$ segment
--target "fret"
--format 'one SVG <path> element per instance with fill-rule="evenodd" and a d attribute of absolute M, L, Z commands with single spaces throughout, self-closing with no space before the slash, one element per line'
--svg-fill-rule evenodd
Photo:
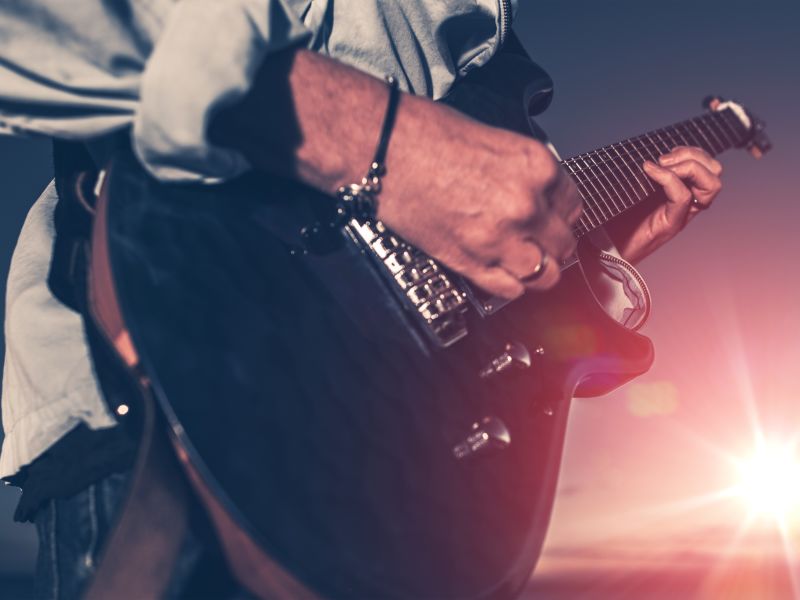
<path fill-rule="evenodd" d="M 576 238 L 582 237 L 646 198 L 656 191 L 657 185 L 647 176 L 642 167 L 645 161 L 657 162 L 660 156 L 670 152 L 678 146 L 697 146 L 713 154 L 718 154 L 729 148 L 743 144 L 748 130 L 731 109 L 725 109 L 674 124 L 564 160 L 562 163 L 576 184 L 584 206 L 583 212 L 571 229 Z"/>
<path fill-rule="evenodd" d="M 594 183 L 593 178 L 587 177 L 585 172 L 582 169 L 580 172 L 583 184 L 589 193 L 589 198 L 593 200 L 594 204 L 588 203 L 597 214 L 599 214 L 603 222 L 607 221 L 610 215 L 605 214 L 602 207 L 596 199 L 597 198 L 602 199 L 602 195 L 598 187 Z M 591 190 L 589 187 L 591 184 Z M 584 160 L 584 165 L 586 164 Z"/>
<path fill-rule="evenodd" d="M 623 183 L 623 190 L 629 198 L 631 198 L 632 205 L 637 203 L 640 200 L 637 194 L 636 189 L 622 170 L 611 156 L 608 151 L 607 147 L 601 149 L 606 155 L 608 162 L 615 171 L 615 177 Z"/>
<path fill-rule="evenodd" d="M 714 132 L 713 128 L 709 126 L 708 121 L 705 116 L 690 120 L 702 131 L 704 129 L 700 127 L 701 123 L 708 134 L 708 138 L 714 150 L 714 154 L 718 154 L 726 149 L 726 143 Z"/>
<path fill-rule="evenodd" d="M 634 156 L 626 145 L 626 144 L 630 145 L 630 140 L 627 140 L 618 145 L 627 152 L 626 153 L 631 160 L 628 165 L 637 178 L 637 174 L 641 175 L 641 178 L 644 183 L 643 188 L 646 196 L 655 191 L 655 187 L 650 179 L 643 171 L 641 167 L 643 163 L 646 159 L 633 147 L 639 155 L 639 160 Z"/>
<path fill-rule="evenodd" d="M 625 171 L 630 169 L 625 169 L 620 165 L 624 162 L 618 152 L 615 149 L 616 158 L 611 155 L 608 151 L 608 147 L 602 149 L 608 158 L 608 161 L 604 161 L 604 164 L 610 165 L 610 168 L 614 170 L 616 177 L 624 182 L 624 190 L 629 197 L 635 198 L 634 202 L 638 202 L 640 199 L 637 187 L 640 186 L 634 175 L 634 179 L 635 183 L 631 181 L 630 177 Z"/>
<path fill-rule="evenodd" d="M 593 207 L 588 202 L 588 194 L 578 176 L 578 172 L 574 167 L 574 159 L 569 159 L 562 162 L 568 169 L 576 183 L 578 191 L 582 198 L 584 207 L 584 211 L 582 216 L 585 216 L 589 222 L 590 228 L 595 228 L 604 222 L 599 219 L 595 213 L 594 216 L 595 223 L 592 223 L 592 213 L 594 213 Z"/>
<path fill-rule="evenodd" d="M 640 136 L 636 138 L 632 138 L 631 142 L 637 149 L 638 153 L 646 159 L 657 163 L 659 157 L 661 153 L 656 150 L 655 153 L 652 148 L 647 145 L 646 136 Z M 644 153 L 641 151 L 644 150 Z"/>
<path fill-rule="evenodd" d="M 587 233 L 590 231 L 594 230 L 594 226 L 591 225 L 584 222 L 583 217 L 581 217 L 573 228 L 576 232 L 580 235 Z"/>
<path fill-rule="evenodd" d="M 577 188 L 582 199 L 584 209 L 583 213 L 592 229 L 596 228 L 603 224 L 605 220 L 600 219 L 594 211 L 593 206 L 588 202 L 589 195 L 585 187 L 582 183 L 578 183 Z"/>
<path fill-rule="evenodd" d="M 694 120 L 686 121 L 687 126 L 693 126 L 701 136 L 703 143 L 698 145 L 702 148 L 707 152 L 712 155 L 718 154 L 721 150 L 721 147 L 718 151 L 714 145 L 709 139 L 705 133 Z"/>
<path fill-rule="evenodd" d="M 726 143 L 726 147 L 735 147 L 737 138 L 738 137 L 734 131 L 727 127 L 722 116 L 719 112 L 713 112 L 710 116 L 709 123 L 716 126 L 719 133 L 723 136 Z"/>
<path fill-rule="evenodd" d="M 674 146 L 668 142 L 664 140 L 664 137 L 662 137 L 662 131 L 664 130 L 659 129 L 654 132 L 660 142 L 664 148 L 662 154 L 666 154 L 672 150 Z"/>
<path fill-rule="evenodd" d="M 599 150 L 589 154 L 599 157 L 600 159 L 600 164 L 606 166 L 607 172 L 613 175 L 616 185 L 610 182 L 623 208 L 618 209 L 618 214 L 637 203 L 637 199 L 632 198 L 626 189 L 626 186 L 622 179 L 618 176 L 619 170 L 614 163 L 605 161 L 599 154 Z M 621 196 L 624 192 L 625 197 Z M 594 163 L 594 156 L 592 158 Z"/>
<path fill-rule="evenodd" d="M 675 125 L 677 130 L 682 133 L 683 137 L 690 142 L 686 145 L 700 147 L 704 149 L 704 145 L 703 140 L 697 138 L 696 134 L 692 131 L 686 122 L 682 122 Z"/>
<path fill-rule="evenodd" d="M 583 214 L 585 214 L 593 228 L 602 225 L 607 220 L 592 201 L 592 192 L 586 184 L 585 180 L 586 178 L 582 171 L 575 162 L 577 157 L 571 159 L 571 166 L 572 176 L 576 183 L 583 202 L 584 209 Z"/>
<path fill-rule="evenodd" d="M 584 209 L 585 214 L 595 221 L 595 226 L 599 226 L 605 223 L 608 219 L 599 209 L 597 205 L 593 200 L 593 195 L 591 190 L 583 183 L 578 183 L 578 189 L 583 199 Z"/>
<path fill-rule="evenodd" d="M 664 153 L 658 146 L 658 142 L 650 136 L 655 135 L 655 132 L 651 132 L 643 134 L 643 136 L 654 150 L 655 150 L 654 155 L 659 156 Z"/>
<path fill-rule="evenodd" d="M 574 237 L 579 238 L 587 234 L 591 230 L 584 225 L 580 219 L 579 219 L 577 223 L 572 227 Z"/>
<path fill-rule="evenodd" d="M 704 121 L 709 129 L 713 132 L 720 141 L 724 148 L 727 149 L 731 148 L 735 146 L 735 137 L 731 137 L 730 133 L 718 122 L 719 116 L 716 112 L 705 116 Z"/>
<path fill-rule="evenodd" d="M 621 163 L 633 177 L 633 179 L 641 189 L 644 196 L 640 197 L 638 191 L 636 191 L 636 196 L 641 200 L 648 195 L 648 192 L 644 185 L 643 186 L 639 178 L 631 167 L 627 160 L 620 153 L 618 147 L 621 144 L 614 144 L 609 147 L 616 153 L 619 158 Z"/>
<path fill-rule="evenodd" d="M 636 152 L 639 156 L 641 160 L 636 162 L 635 166 L 637 170 L 643 174 L 646 178 L 646 182 L 651 189 L 651 193 L 656 191 L 655 185 L 646 173 L 644 173 L 643 167 L 643 163 L 649 159 L 641 152 L 641 150 L 636 144 L 635 138 L 629 142 L 632 147 Z"/>
<path fill-rule="evenodd" d="M 647 147 L 649 148 L 653 155 L 653 161 L 657 162 L 658 158 L 664 153 L 661 149 L 658 144 L 650 135 L 646 134 L 647 135 L 642 136 L 646 142 Z"/>
<path fill-rule="evenodd" d="M 686 140 L 682 135 L 675 125 L 669 126 L 664 129 L 671 137 L 679 142 L 679 143 L 675 145 L 691 145 L 691 143 Z"/>
<path fill-rule="evenodd" d="M 602 200 L 609 212 L 610 216 L 614 216 L 620 212 L 613 201 L 612 193 L 613 187 L 610 180 L 609 180 L 601 170 L 600 173 L 603 177 L 602 178 L 594 168 L 588 163 L 587 158 L 591 158 L 589 154 L 584 154 L 582 160 L 587 167 L 589 172 L 600 185 L 605 193 L 605 197 L 602 193 L 599 194 L 600 200 Z M 604 176 L 610 187 L 607 187 L 603 181 Z"/>
<path fill-rule="evenodd" d="M 734 133 L 733 140 L 734 138 L 734 146 L 738 146 L 742 141 L 746 132 L 744 125 L 731 109 L 727 109 L 719 112 L 722 122 L 728 125 Z M 731 123 L 733 120 L 733 126 Z"/>

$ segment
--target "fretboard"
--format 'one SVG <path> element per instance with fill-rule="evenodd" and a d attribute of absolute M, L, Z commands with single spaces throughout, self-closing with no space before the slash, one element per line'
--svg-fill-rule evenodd
<path fill-rule="evenodd" d="M 729 107 L 722 110 L 708 113 L 564 160 L 562 164 L 572 176 L 578 187 L 584 202 L 584 213 L 573 228 L 576 237 L 580 237 L 597 228 L 654 193 L 657 187 L 641 168 L 645 160 L 657 161 L 658 157 L 669 152 L 677 146 L 698 146 L 714 156 L 728 149 L 744 145 L 749 131 Z"/>

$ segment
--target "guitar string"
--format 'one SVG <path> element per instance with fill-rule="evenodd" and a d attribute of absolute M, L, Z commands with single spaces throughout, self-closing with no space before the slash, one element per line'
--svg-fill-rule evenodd
<path fill-rule="evenodd" d="M 663 150 L 670 151 L 674 146 L 664 142 L 658 132 L 652 132 L 628 140 L 565 160 L 563 163 L 570 168 L 571 173 L 582 172 L 588 172 L 596 176 L 599 168 L 610 165 L 618 169 L 619 162 L 625 162 L 626 166 L 630 166 L 630 161 L 626 161 L 624 157 L 620 160 L 611 158 L 608 152 L 608 147 L 622 147 L 628 156 L 633 157 L 637 167 L 639 166 L 638 161 L 631 153 L 631 148 L 644 158 L 642 150 L 646 151 L 649 159 L 655 159 L 657 155 L 661 155 L 663 151 L 653 139 L 653 136 L 657 136 L 664 146 Z M 692 134 L 691 144 L 698 145 L 716 155 L 728 148 L 733 144 L 720 144 L 719 148 L 711 142 L 707 136 L 701 141 Z M 686 143 L 689 132 L 683 134 L 679 137 L 672 135 L 677 141 Z M 599 152 L 604 152 L 610 160 L 602 159 L 598 162 L 595 158 L 599 156 Z M 591 160 L 593 164 L 589 166 L 587 159 Z"/>
<path fill-rule="evenodd" d="M 690 124 L 693 121 L 720 117 L 719 113 L 713 113 L 710 115 L 706 115 L 672 125 L 631 138 L 610 145 L 610 146 L 647 141 L 657 147 L 657 144 L 652 140 L 652 136 L 657 136 L 661 133 L 670 133 L 666 130 L 670 128 L 675 129 L 681 126 Z M 724 135 L 727 139 L 724 143 L 720 143 L 720 149 L 716 148 L 713 143 L 708 142 L 709 149 L 716 153 L 737 145 L 737 141 L 729 136 L 721 126 L 716 133 Z M 564 162 L 580 158 L 595 153 L 608 147 L 606 146 L 565 160 Z M 687 143 L 685 139 L 680 139 L 680 143 Z M 715 132 L 712 128 L 708 126 L 708 131 Z M 737 138 L 742 137 L 738 133 Z M 693 141 L 696 145 L 698 140 Z M 702 121 L 707 125 L 709 123 Z"/>
<path fill-rule="evenodd" d="M 568 159 L 562 162 L 579 185 L 579 190 L 587 210 L 573 226 L 574 235 L 580 237 L 647 197 L 648 191 L 642 184 L 637 172 L 641 174 L 640 166 L 630 150 L 636 151 L 640 158 L 644 158 L 643 149 L 652 160 L 678 145 L 687 143 L 699 145 L 714 155 L 741 143 L 746 129 L 739 119 L 728 109 L 691 119 Z M 621 164 L 625 166 L 645 194 L 642 198 L 622 169 Z M 597 202 L 597 195 L 609 209 L 608 199 L 615 208 L 609 217 Z M 598 181 L 605 190 L 608 197 L 603 196 L 593 181 Z M 628 158 L 633 159 L 633 164 L 621 155 L 618 148 L 622 148 Z M 744 131 L 739 132 L 730 124 L 731 119 Z M 596 195 L 591 194 L 586 182 L 595 187 Z M 612 195 L 606 187 L 600 176 L 611 185 Z M 619 158 L 611 157 L 608 148 L 612 148 Z M 620 185 L 615 187 L 608 174 L 614 177 Z M 621 210 L 617 204 L 617 199 L 623 205 Z M 648 187 L 654 188 L 647 177 Z M 601 157 L 600 152 L 605 152 L 605 159 Z M 664 141 L 665 134 L 670 142 Z M 627 202 L 621 193 L 628 197 Z M 636 199 L 631 198 L 631 191 Z M 597 218 L 598 211 L 602 218 Z"/>
<path fill-rule="evenodd" d="M 717 154 L 737 144 L 720 123 L 731 128 L 720 111 L 691 119 L 568 159 L 562 162 L 579 185 L 590 192 L 587 183 L 594 187 L 595 193 L 589 193 L 589 198 L 581 191 L 586 207 L 595 213 L 594 219 L 598 223 L 584 223 L 582 218 L 572 227 L 576 235 L 582 235 L 621 213 L 653 193 L 655 189 L 648 177 L 646 181 L 650 191 L 643 187 L 637 172 L 642 173 L 638 159 L 633 155 L 632 150 L 642 159 L 657 160 L 657 156 L 669 151 L 681 143 L 700 146 L 711 154 Z M 640 198 L 638 193 L 620 167 L 620 163 L 626 167 L 646 195 Z M 612 148 L 619 157 L 615 160 L 609 155 L 608 148 Z M 598 203 L 598 197 L 608 210 L 608 215 Z M 665 133 L 673 144 L 663 141 Z M 626 158 L 620 154 L 619 147 L 625 152 Z M 605 152 L 607 159 L 601 157 L 599 152 Z M 616 180 L 618 185 L 613 184 L 610 175 Z M 662 149 L 654 138 L 661 142 Z M 603 178 L 611 187 L 606 187 Z M 630 191 L 634 193 L 635 201 L 631 196 Z M 602 190 L 595 183 L 600 183 Z M 618 200 L 623 208 L 617 205 Z M 628 199 L 623 198 L 623 192 Z"/>

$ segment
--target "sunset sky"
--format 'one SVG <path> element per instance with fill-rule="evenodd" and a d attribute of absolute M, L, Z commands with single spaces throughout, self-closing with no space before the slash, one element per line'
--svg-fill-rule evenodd
<path fill-rule="evenodd" d="M 725 188 L 712 210 L 700 216 L 672 244 L 640 264 L 654 298 L 654 313 L 643 331 L 655 342 L 657 361 L 647 376 L 607 397 L 574 402 L 558 497 L 544 556 L 533 581 L 588 579 L 574 597 L 610 597 L 653 597 L 673 585 L 683 585 L 676 573 L 691 572 L 684 592 L 700 598 L 792 598 L 785 556 L 800 551 L 800 505 L 790 514 L 784 537 L 772 516 L 749 519 L 753 503 L 730 491 L 743 479 L 735 462 L 752 456 L 760 433 L 769 444 L 790 443 L 800 437 L 800 288 L 796 261 L 800 255 L 800 189 L 795 181 L 799 132 L 800 78 L 798 74 L 800 6 L 795 2 L 522 2 L 517 27 L 527 48 L 552 74 L 556 82 L 555 102 L 540 119 L 565 157 L 699 113 L 701 97 L 714 93 L 741 101 L 764 119 L 775 149 L 760 162 L 737 150 L 723 156 Z M 591 584 L 612 576 L 617 578 L 607 596 Z"/>
<path fill-rule="evenodd" d="M 800 598 L 789 575 L 800 570 L 794 554 L 800 555 L 800 505 L 788 510 L 782 527 L 771 515 L 752 516 L 752 502 L 731 490 L 743 481 L 736 463 L 753 455 L 759 439 L 774 445 L 800 440 L 800 199 L 797 164 L 800 135 L 800 2 L 767 0 L 558 1 L 521 0 L 516 29 L 529 52 L 551 73 L 557 85 L 554 103 L 539 120 L 565 157 L 701 113 L 701 98 L 714 93 L 742 102 L 764 119 L 775 150 L 759 162 L 739 150 L 723 155 L 725 189 L 712 209 L 698 217 L 680 237 L 641 265 L 654 299 L 654 312 L 643 332 L 654 340 L 657 357 L 653 369 L 634 383 L 606 397 L 574 402 L 557 501 L 544 555 L 528 595 L 532 598 L 672 598 L 678 589 L 684 598 Z M 6 196 L 0 206 L 0 274 L 4 273 L 23 214 L 47 179 L 47 151 L 41 144 L 0 141 L 0 169 Z M 15 493 L 0 489 L 0 574 L 32 569 L 32 532 L 9 524 Z"/>

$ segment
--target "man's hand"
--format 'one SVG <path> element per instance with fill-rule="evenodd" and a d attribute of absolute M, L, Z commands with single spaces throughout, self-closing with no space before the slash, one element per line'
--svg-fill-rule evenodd
<path fill-rule="evenodd" d="M 558 262 L 574 251 L 575 240 L 570 227 L 582 212 L 577 189 L 544 145 L 529 138 L 481 124 L 441 104 L 403 94 L 386 156 L 387 171 L 378 200 L 378 216 L 397 234 L 493 295 L 514 299 L 526 289 L 550 288 L 560 277 Z M 267 57 L 250 91 L 242 101 L 219 112 L 209 127 L 209 135 L 216 144 L 236 148 L 258 169 L 292 177 L 332 195 L 340 186 L 359 181 L 369 166 L 386 106 L 387 90 L 383 82 L 338 62 L 304 49 Z"/>
<path fill-rule="evenodd" d="M 479 124 L 448 108 L 412 97 L 403 97 L 404 120 L 398 119 L 387 159 L 388 170 L 379 202 L 378 217 L 405 239 L 492 294 L 506 298 L 515 298 L 528 289 L 547 289 L 559 280 L 559 261 L 575 251 L 575 239 L 570 227 L 581 214 L 580 198 L 576 187 L 545 146 L 529 138 Z"/>
<path fill-rule="evenodd" d="M 700 148 L 680 146 L 659 158 L 658 164 L 648 161 L 643 166 L 645 173 L 662 187 L 663 194 L 651 201 L 647 201 L 631 210 L 631 215 L 623 221 L 624 225 L 612 224 L 608 229 L 623 257 L 632 262 L 637 262 L 651 253 L 678 234 L 698 213 L 710 207 L 722 187 L 721 179 L 722 165 Z"/>

